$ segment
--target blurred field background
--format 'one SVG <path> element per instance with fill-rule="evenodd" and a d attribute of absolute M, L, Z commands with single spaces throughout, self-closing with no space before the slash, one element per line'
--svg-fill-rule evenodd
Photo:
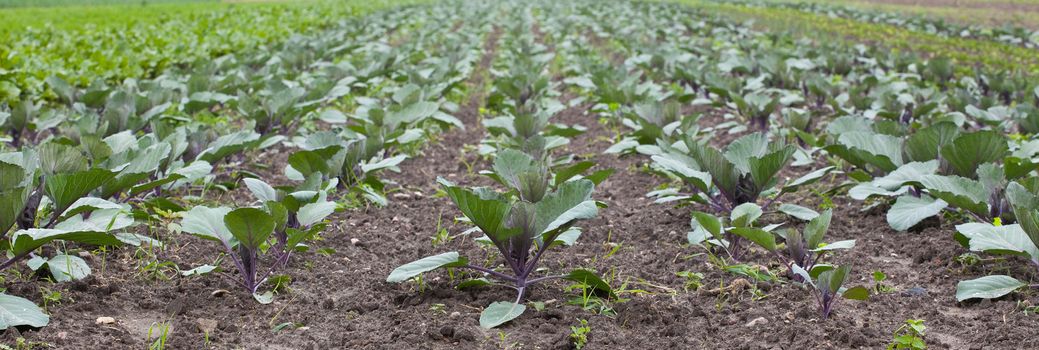
<path fill-rule="evenodd" d="M 79 6 L 116 5 L 135 5 L 144 6 L 158 4 L 201 2 L 217 3 L 221 0 L 0 0 L 0 8 L 31 7 Z"/>
<path fill-rule="evenodd" d="M 862 9 L 942 18 L 957 23 L 999 27 L 1010 25 L 1035 29 L 1039 29 L 1039 0 L 770 0 L 778 2 L 811 2 L 832 5 L 843 5 Z"/>

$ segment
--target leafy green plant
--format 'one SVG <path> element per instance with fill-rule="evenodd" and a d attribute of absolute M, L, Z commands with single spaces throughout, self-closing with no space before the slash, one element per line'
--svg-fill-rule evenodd
<path fill-rule="evenodd" d="M 869 290 L 862 286 L 857 286 L 849 288 L 843 287 L 851 270 L 849 266 L 845 266 L 835 267 L 821 272 L 814 276 L 810 272 L 796 265 L 792 266 L 793 273 L 798 275 L 809 285 L 815 290 L 815 295 L 821 316 L 825 319 L 829 318 L 835 307 L 839 299 L 861 300 L 865 300 L 869 298 Z"/>
<path fill-rule="evenodd" d="M 679 277 L 683 277 L 685 280 L 684 289 L 687 291 L 695 291 L 700 289 L 703 285 L 703 280 L 705 276 L 701 273 L 694 272 L 688 271 L 681 271 L 676 273 Z"/>
<path fill-rule="evenodd" d="M 241 275 L 240 285 L 258 301 L 265 304 L 273 301 L 273 293 L 258 294 L 258 288 L 274 275 L 275 270 L 287 264 L 293 252 L 308 249 L 304 242 L 324 229 L 323 220 L 335 210 L 335 203 L 326 201 L 324 192 L 288 193 L 278 191 L 260 180 L 246 181 L 253 193 L 262 203 L 262 207 L 227 208 L 198 206 L 185 213 L 181 225 L 183 231 L 221 244 Z M 266 271 L 260 271 L 261 253 L 272 256 L 272 262 Z"/>
<path fill-rule="evenodd" d="M 576 294 L 571 299 L 567 301 L 568 304 L 577 306 L 585 310 L 599 315 L 614 316 L 616 312 L 611 304 L 611 298 L 615 296 L 613 292 L 603 293 L 604 288 L 595 280 L 586 281 L 581 280 L 566 287 L 566 290 Z M 603 284 L 607 285 L 603 280 Z"/>
<path fill-rule="evenodd" d="M 745 117 L 750 125 L 757 127 L 760 131 L 768 131 L 770 118 L 780 104 L 779 99 L 757 91 L 753 91 L 745 95 L 741 96 L 738 94 L 728 94 L 737 108 L 741 115 Z"/>
<path fill-rule="evenodd" d="M 895 288 L 885 284 L 883 282 L 887 280 L 887 275 L 883 272 L 878 270 L 873 272 L 872 277 L 874 284 L 874 288 L 871 290 L 873 294 L 877 294 L 890 293 L 895 291 Z"/>
<path fill-rule="evenodd" d="M 960 209 L 978 220 L 989 221 L 997 217 L 1013 219 L 1006 209 L 1004 187 L 1007 182 L 1022 177 L 1034 168 L 1030 161 L 1011 156 L 1006 137 L 994 131 L 963 132 L 952 122 L 944 121 L 923 128 L 909 135 L 889 135 L 871 129 L 883 128 L 882 124 L 853 126 L 852 119 L 846 119 L 838 126 L 831 125 L 831 130 L 849 130 L 838 132 L 837 142 L 824 149 L 868 172 L 857 174 L 863 181 L 848 191 L 853 199 L 863 200 L 873 197 L 898 197 L 887 214 L 887 222 L 896 230 L 904 231 L 929 217 L 934 216 L 949 207 Z"/>
<path fill-rule="evenodd" d="M 587 179 L 566 180 L 558 175 L 552 183 L 544 159 L 536 159 L 522 152 L 506 150 L 498 154 L 494 165 L 496 177 L 509 185 L 509 192 L 501 193 L 488 188 L 465 189 L 440 178 L 442 188 L 468 219 L 483 232 L 500 254 L 511 274 L 499 272 L 494 269 L 471 264 L 455 251 L 421 259 L 396 268 L 387 278 L 388 282 L 403 282 L 421 274 L 442 267 L 471 269 L 509 283 L 518 292 L 515 302 L 495 302 L 485 309 L 481 316 L 481 327 L 491 328 L 519 316 L 525 309 L 521 301 L 530 285 L 553 278 L 565 278 L 592 285 L 600 292 L 611 293 L 609 287 L 590 271 L 578 269 L 567 275 L 536 277 L 532 276 L 545 252 L 555 245 L 571 245 L 580 233 L 571 229 L 577 221 L 596 217 L 599 205 L 590 198 L 595 184 Z"/>
<path fill-rule="evenodd" d="M 821 272 L 833 269 L 834 267 L 821 261 L 825 254 L 834 251 L 852 249 L 855 245 L 855 240 L 847 240 L 824 244 L 823 239 L 830 225 L 833 211 L 828 209 L 808 222 L 802 232 L 795 229 L 787 229 L 775 233 L 785 241 L 785 249 L 781 249 L 772 233 L 761 229 L 751 228 L 738 229 L 733 232 L 771 252 L 787 262 L 787 266 L 791 268 L 791 277 L 799 281 L 804 282 L 800 276 L 792 272 L 792 266 L 797 266 L 809 272 L 813 277 L 817 277 Z"/>
<path fill-rule="evenodd" d="M 974 252 L 1023 257 L 1033 265 L 1039 265 L 1039 204 L 1035 193 L 1039 192 L 1033 187 L 1027 187 L 1017 182 L 1012 182 L 1006 187 L 1007 198 L 1018 222 L 1017 224 L 996 226 L 988 223 L 970 223 L 958 225 L 955 237 L 959 242 Z M 958 301 L 976 298 L 990 299 L 998 298 L 1030 284 L 1006 275 L 990 275 L 971 280 L 962 281 L 957 284 L 956 296 Z"/>
<path fill-rule="evenodd" d="M 926 327 L 923 319 L 908 319 L 894 332 L 892 341 L 887 348 L 888 350 L 901 349 L 922 350 L 927 348 L 926 343 L 924 339 Z"/>
<path fill-rule="evenodd" d="M 779 180 L 775 177 L 790 161 L 796 148 L 777 142 L 769 142 L 767 136 L 761 132 L 747 135 L 733 141 L 722 151 L 706 144 L 706 140 L 699 141 L 687 135 L 684 145 L 689 151 L 684 153 L 677 149 L 653 156 L 654 165 L 666 172 L 683 180 L 693 192 L 689 194 L 683 194 L 678 191 L 660 191 L 650 194 L 658 197 L 660 202 L 679 200 L 705 204 L 718 214 L 728 214 L 741 205 L 748 203 L 756 203 L 761 195 L 773 189 Z M 761 206 L 766 209 L 783 194 L 794 191 L 800 187 L 817 181 L 833 168 L 825 168 L 813 172 L 792 181 L 783 186 L 774 197 Z"/>
<path fill-rule="evenodd" d="M 588 335 L 591 331 L 591 327 L 589 325 L 587 320 L 581 319 L 577 319 L 580 323 L 580 327 L 576 326 L 571 326 L 571 331 L 570 338 L 575 348 L 579 350 L 584 348 L 587 344 L 588 340 Z"/>
<path fill-rule="evenodd" d="M 744 203 L 732 210 L 728 220 L 703 212 L 693 212 L 693 219 L 691 223 L 693 229 L 687 236 L 689 243 L 698 245 L 705 243 L 722 248 L 731 259 L 739 260 L 745 249 L 743 240 L 748 237 L 757 240 L 755 233 L 772 236 L 769 232 L 775 229 L 778 225 L 761 228 L 756 228 L 756 222 L 763 214 L 761 207 L 753 203 Z"/>
<path fill-rule="evenodd" d="M 156 322 L 149 326 L 146 340 L 150 342 L 149 346 L 149 350 L 164 350 L 172 330 L 172 321 L 163 321 L 161 322 Z"/>

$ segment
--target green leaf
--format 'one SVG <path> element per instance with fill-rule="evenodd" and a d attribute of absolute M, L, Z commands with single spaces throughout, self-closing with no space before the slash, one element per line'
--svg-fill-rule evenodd
<path fill-rule="evenodd" d="M 825 271 L 819 274 L 817 278 L 817 284 L 821 290 L 828 292 L 838 292 L 845 281 L 850 271 L 850 266 L 841 266 L 834 269 Z"/>
<path fill-rule="evenodd" d="M 227 228 L 238 241 L 248 249 L 255 250 L 259 248 L 269 237 L 273 232 L 276 226 L 276 223 L 271 215 L 261 209 L 253 208 L 240 208 L 231 211 L 224 216 L 223 221 Z"/>
<path fill-rule="evenodd" d="M 919 130 L 907 138 L 905 145 L 905 149 L 908 159 L 917 162 L 936 160 L 943 146 L 952 142 L 959 134 L 959 128 L 954 124 L 950 122 L 941 122 Z"/>
<path fill-rule="evenodd" d="M 133 218 L 129 216 L 129 212 L 121 208 L 119 209 L 101 209 L 92 211 L 89 215 L 82 214 L 70 217 L 60 222 L 54 226 L 55 229 L 69 231 L 80 231 L 107 232 L 117 230 L 128 227 L 134 223 Z"/>
<path fill-rule="evenodd" d="M 795 191 L 801 187 L 815 183 L 837 168 L 834 166 L 830 166 L 815 170 L 785 184 L 782 189 L 782 192 L 787 193 Z"/>
<path fill-rule="evenodd" d="M 209 145 L 196 159 L 205 161 L 211 164 L 216 162 L 233 153 L 243 150 L 251 144 L 260 139 L 260 134 L 250 130 L 246 130 L 225 135 L 218 138 Z"/>
<path fill-rule="evenodd" d="M 264 305 L 272 303 L 274 298 L 273 292 L 269 291 L 262 293 L 254 293 L 253 296 L 255 300 L 261 304 L 265 304 Z"/>
<path fill-rule="evenodd" d="M 255 198 L 262 202 L 277 201 L 277 191 L 271 186 L 265 182 L 259 179 L 249 178 L 244 178 L 243 182 L 251 192 Z"/>
<path fill-rule="evenodd" d="M 45 180 L 45 190 L 57 210 L 62 212 L 77 200 L 83 197 L 112 179 L 113 173 L 107 170 L 98 168 L 88 170 L 69 173 L 64 173 L 47 176 Z"/>
<path fill-rule="evenodd" d="M 887 190 L 897 190 L 902 187 L 914 183 L 919 182 L 921 177 L 936 173 L 939 167 L 939 162 L 935 160 L 923 162 L 913 162 L 907 163 L 899 167 L 885 176 L 876 178 L 872 182 L 873 185 Z"/>
<path fill-rule="evenodd" d="M 693 212 L 692 214 L 696 222 L 704 229 L 712 235 L 715 239 L 721 239 L 722 228 L 722 224 L 721 220 L 717 217 L 713 215 L 707 213 L 701 212 Z"/>
<path fill-rule="evenodd" d="M 841 250 L 845 250 L 854 248 L 856 240 L 843 240 L 826 244 L 810 250 L 816 252 L 826 251 Z"/>
<path fill-rule="evenodd" d="M 738 172 L 737 168 L 722 153 L 715 149 L 704 145 L 694 144 L 690 146 L 690 155 L 700 164 L 701 168 L 707 171 L 711 176 L 710 178 L 713 182 L 722 192 L 731 196 L 735 194 L 737 190 Z"/>
<path fill-rule="evenodd" d="M 810 273 L 800 266 L 796 264 L 791 264 L 791 272 L 797 275 L 802 277 L 805 282 L 814 287 L 816 286 Z"/>
<path fill-rule="evenodd" d="M 308 203 L 300 208 L 297 217 L 299 224 L 303 227 L 310 227 L 323 220 L 334 212 L 336 208 L 336 203 L 334 202 L 325 201 L 323 202 Z"/>
<path fill-rule="evenodd" d="M 753 133 L 741 137 L 731 142 L 725 149 L 724 156 L 741 174 L 751 173 L 752 167 L 752 159 L 765 157 L 768 151 L 768 141 L 767 136 L 763 133 Z"/>
<path fill-rule="evenodd" d="M 735 227 L 730 230 L 732 233 L 749 240 L 769 251 L 775 251 L 776 247 L 775 236 L 771 233 L 758 228 L 742 227 Z"/>
<path fill-rule="evenodd" d="M 494 174 L 506 181 L 506 185 L 518 188 L 519 176 L 524 173 L 533 172 L 537 171 L 539 168 L 533 157 L 523 152 L 512 149 L 506 149 L 499 152 L 496 156 L 492 167 Z"/>
<path fill-rule="evenodd" d="M 29 326 L 37 328 L 45 326 L 49 324 L 49 316 L 44 313 L 36 304 L 26 299 L 19 297 L 0 293 L 0 329 L 6 329 L 16 326 Z"/>
<path fill-rule="evenodd" d="M 407 155 L 399 155 L 388 158 L 381 159 L 373 163 L 363 163 L 360 167 L 362 172 L 366 173 L 370 173 L 376 171 L 395 167 L 407 159 Z"/>
<path fill-rule="evenodd" d="M 468 262 L 466 258 L 462 257 L 456 252 L 449 252 L 423 258 L 398 267 L 393 270 L 387 278 L 387 282 L 398 283 L 406 281 L 423 273 L 443 267 L 456 267 L 465 266 Z"/>
<path fill-rule="evenodd" d="M 889 172 L 895 170 L 899 166 L 903 164 L 902 153 L 902 139 L 894 136 L 881 134 L 877 134 L 870 132 L 848 132 L 840 135 L 838 139 L 838 144 L 843 146 L 854 156 L 884 171 Z M 837 153 L 843 158 L 846 158 L 843 154 Z M 831 149 L 827 147 L 828 152 Z"/>
<path fill-rule="evenodd" d="M 114 180 L 106 182 L 102 188 L 101 197 L 107 198 L 115 194 L 130 188 L 140 182 L 146 179 L 159 169 L 160 165 L 166 160 L 172 150 L 170 144 L 166 143 L 160 143 L 151 146 L 133 156 L 133 158 L 127 166 L 121 170 Z"/>
<path fill-rule="evenodd" d="M 712 177 L 709 173 L 696 170 L 688 164 L 684 162 L 672 155 L 666 154 L 656 155 L 651 157 L 655 164 L 665 170 L 676 175 L 685 181 L 690 183 L 696 188 L 702 191 L 709 191 L 712 181 Z"/>
<path fill-rule="evenodd" d="M 83 155 L 79 149 L 74 146 L 59 143 L 58 139 L 54 139 L 44 143 L 37 147 L 37 151 L 39 155 L 40 169 L 48 176 L 87 171 L 89 166 L 88 161 Z"/>
<path fill-rule="evenodd" d="M 587 179 L 591 181 L 596 185 L 599 185 L 604 181 L 617 170 L 611 168 L 609 169 L 605 169 L 596 171 L 589 175 L 583 178 Z"/>
<path fill-rule="evenodd" d="M 829 264 L 822 263 L 818 263 L 813 265 L 810 271 L 807 272 L 811 279 L 815 279 L 819 277 L 823 272 L 835 270 L 836 266 Z"/>
<path fill-rule="evenodd" d="M 962 281 L 957 284 L 956 297 L 957 301 L 962 301 L 974 298 L 992 299 L 1001 297 L 1027 285 L 1028 284 L 1014 278 L 1003 275 L 992 275 L 970 280 Z"/>
<path fill-rule="evenodd" d="M 591 181 L 583 179 L 564 183 L 555 192 L 545 195 L 543 199 L 535 204 L 536 216 L 537 221 L 533 233 L 542 234 L 567 226 L 574 221 L 594 218 L 598 213 L 598 208 L 594 200 L 589 200 L 594 187 Z"/>
<path fill-rule="evenodd" d="M 572 227 L 567 230 L 557 235 L 552 243 L 554 245 L 573 246 L 582 234 L 580 228 Z"/>
<path fill-rule="evenodd" d="M 580 161 L 569 166 L 560 168 L 555 171 L 554 185 L 558 186 L 570 179 L 581 174 L 595 165 L 595 163 L 591 161 Z"/>
<path fill-rule="evenodd" d="M 889 225 L 894 229 L 898 231 L 905 231 L 919 223 L 925 219 L 939 214 L 948 204 L 942 200 L 924 196 L 918 198 L 906 195 L 898 198 L 895 203 L 889 210 L 886 217 Z"/>
<path fill-rule="evenodd" d="M 920 183 L 927 189 L 929 194 L 946 202 L 955 207 L 964 209 L 980 215 L 987 216 L 989 211 L 988 202 L 989 195 L 982 183 L 975 180 L 953 175 L 948 176 L 936 175 L 926 175 L 919 178 Z"/>
<path fill-rule="evenodd" d="M 6 233 L 13 227 L 25 206 L 26 200 L 26 188 L 17 188 L 9 190 L 0 190 L 0 233 Z"/>
<path fill-rule="evenodd" d="M 184 214 L 181 223 L 181 230 L 199 237 L 219 241 L 225 243 L 229 247 L 234 247 L 233 236 L 224 221 L 225 216 L 232 211 L 230 208 L 222 207 L 213 208 L 202 206 L 196 206 Z"/>
<path fill-rule="evenodd" d="M 575 282 L 580 283 L 591 288 L 594 294 L 606 298 L 616 298 L 613 289 L 594 271 L 587 269 L 573 269 L 570 273 L 563 277 L 563 279 Z"/>
<path fill-rule="evenodd" d="M 290 155 L 287 161 L 290 166 L 305 177 L 315 173 L 319 173 L 333 176 L 338 174 L 333 173 L 333 169 L 338 167 L 331 167 L 329 163 L 333 158 L 343 147 L 338 146 L 333 146 L 315 150 L 304 150 L 298 151 Z"/>
<path fill-rule="evenodd" d="M 481 314 L 480 319 L 480 326 L 485 329 L 491 329 L 514 319 L 521 315 L 525 311 L 526 306 L 521 304 L 517 304 L 510 302 L 494 302 L 487 307 Z"/>
<path fill-rule="evenodd" d="M 432 102 L 423 101 L 408 105 L 399 111 L 389 112 L 386 118 L 386 123 L 394 125 L 397 124 L 409 124 L 414 123 L 431 116 L 439 110 L 439 104 Z"/>
<path fill-rule="evenodd" d="M 83 259 L 77 256 L 72 256 L 64 254 L 59 254 L 51 258 L 47 261 L 47 265 L 52 276 L 57 282 L 68 282 L 74 280 L 80 280 L 90 275 L 91 269 Z"/>
<path fill-rule="evenodd" d="M 762 208 L 755 203 L 744 203 L 734 208 L 730 214 L 730 224 L 734 227 L 748 227 L 759 218 L 763 213 Z"/>
<path fill-rule="evenodd" d="M 507 228 L 507 218 L 512 208 L 511 204 L 499 196 L 492 196 L 488 194 L 478 195 L 472 191 L 459 187 L 445 185 L 444 189 L 447 194 L 454 202 L 459 209 L 468 219 L 497 244 L 503 242 L 509 238 L 520 233 L 519 230 Z"/>
<path fill-rule="evenodd" d="M 958 234 L 963 236 L 969 243 L 969 248 L 973 251 L 995 254 L 1007 254 L 1028 257 L 1034 259 L 1039 259 L 1039 250 L 1024 231 L 1019 224 L 996 226 L 986 223 L 969 223 L 956 226 Z"/>
<path fill-rule="evenodd" d="M 803 234 L 808 249 L 816 249 L 821 243 L 826 232 L 828 231 L 832 217 L 832 209 L 827 209 L 824 213 L 813 219 L 805 226 Z"/>
<path fill-rule="evenodd" d="M 289 219 L 289 212 L 283 203 L 274 201 L 264 202 L 262 208 L 270 215 L 275 224 L 275 232 L 281 232 L 285 230 Z M 308 227 L 307 225 L 302 227 Z"/>
<path fill-rule="evenodd" d="M 122 209 L 123 207 L 119 204 L 108 201 L 100 198 L 92 197 L 84 197 L 77 200 L 60 215 L 61 218 L 66 218 L 84 212 L 102 209 Z"/>
<path fill-rule="evenodd" d="M 778 172 L 788 164 L 795 150 L 793 146 L 787 145 L 779 150 L 769 153 L 762 157 L 754 157 L 749 159 L 750 174 L 754 184 L 763 189 L 772 186 L 775 181 L 774 177 Z"/>
<path fill-rule="evenodd" d="M 23 254 L 36 249 L 50 242 L 57 240 L 63 240 L 101 246 L 115 246 L 123 244 L 116 236 L 104 232 L 88 231 L 73 231 L 62 229 L 29 229 L 16 231 L 11 238 L 12 244 L 11 253 L 15 255 Z"/>
<path fill-rule="evenodd" d="M 217 267 L 212 265 L 205 264 L 189 270 L 181 271 L 181 275 L 186 277 L 196 275 L 202 275 L 210 273 L 217 269 Z"/>
<path fill-rule="evenodd" d="M 870 294 L 868 289 L 862 286 L 857 286 L 850 288 L 846 289 L 842 294 L 842 298 L 853 300 L 859 300 L 861 301 L 868 300 Z"/>
<path fill-rule="evenodd" d="M 1012 182 L 1007 186 L 1006 193 L 1009 204 L 1010 203 L 1018 223 L 1031 240 L 1035 246 L 1039 246 L 1039 211 L 1035 210 L 1039 204 L 1039 200 L 1026 188 L 1017 182 Z"/>
<path fill-rule="evenodd" d="M 981 164 L 998 162 L 1010 154 L 1006 136 L 1000 132 L 988 130 L 964 134 L 959 136 L 950 144 L 945 145 L 941 151 L 942 158 L 946 160 L 956 174 L 965 177 L 976 178 L 976 170 Z"/>
<path fill-rule="evenodd" d="M 811 220 L 819 216 L 819 213 L 809 208 L 798 205 L 785 203 L 780 205 L 778 209 L 779 211 L 784 213 L 795 218 L 806 221 Z"/>

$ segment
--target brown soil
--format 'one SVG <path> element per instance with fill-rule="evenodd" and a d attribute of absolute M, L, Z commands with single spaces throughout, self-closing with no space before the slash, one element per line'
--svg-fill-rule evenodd
<path fill-rule="evenodd" d="M 389 175 L 401 187 L 387 208 L 366 208 L 337 213 L 316 247 L 334 249 L 334 254 L 299 253 L 282 272 L 293 277 L 288 291 L 279 294 L 272 305 L 260 305 L 233 284 L 234 266 L 222 263 L 227 276 L 173 277 L 167 281 L 154 281 L 135 268 L 143 263 L 132 248 L 120 249 L 88 259 L 96 273 L 84 281 L 54 285 L 8 275 L 8 292 L 40 302 L 44 286 L 62 291 L 62 303 L 48 305 L 53 322 L 43 330 L 8 330 L 2 338 L 9 345 L 20 337 L 61 349 L 146 348 L 149 330 L 157 322 L 172 321 L 168 349 L 484 349 L 488 348 L 571 349 L 570 328 L 585 318 L 590 326 L 588 349 L 810 349 L 883 348 L 905 319 L 926 319 L 928 345 L 940 349 L 1018 349 L 1039 347 L 1033 330 L 1039 328 L 1039 317 L 1022 312 L 1017 303 L 1030 301 L 1018 294 L 996 301 L 958 304 L 953 297 L 956 282 L 988 273 L 982 266 L 962 267 L 953 259 L 966 251 L 950 239 L 953 222 L 936 222 L 916 232 L 898 233 L 888 228 L 882 210 L 861 211 L 862 204 L 838 196 L 829 240 L 857 239 L 855 250 L 835 255 L 835 263 L 853 265 L 854 282 L 872 286 L 868 276 L 874 271 L 884 271 L 894 292 L 877 295 L 867 302 L 843 302 L 829 320 L 821 320 L 810 292 L 781 278 L 779 282 L 748 283 L 710 263 L 702 249 L 685 244 L 691 209 L 653 203 L 643 195 L 664 181 L 643 171 L 645 157 L 601 155 L 615 135 L 580 105 L 565 110 L 554 121 L 587 126 L 589 132 L 574 139 L 566 152 L 593 158 L 600 168 L 614 168 L 618 172 L 596 189 L 596 198 L 610 204 L 597 219 L 582 223 L 585 232 L 576 246 L 548 253 L 542 264 L 546 275 L 577 267 L 592 268 L 605 275 L 625 300 L 611 301 L 612 313 L 598 314 L 568 303 L 575 296 L 562 281 L 547 282 L 532 289 L 526 301 L 546 303 L 543 312 L 530 309 L 519 318 L 493 331 L 478 328 L 479 311 L 491 302 L 513 299 L 513 290 L 497 286 L 457 291 L 447 272 L 428 273 L 421 291 L 416 284 L 388 284 L 384 279 L 394 267 L 424 256 L 455 250 L 477 262 L 495 257 L 463 235 L 435 248 L 430 242 L 439 221 L 455 236 L 469 227 L 452 220 L 460 214 L 448 199 L 435 196 L 437 175 L 465 185 L 486 182 L 472 174 L 488 165 L 463 146 L 476 144 L 483 136 L 478 114 L 486 78 L 500 32 L 488 36 L 485 56 L 469 83 L 477 91 L 458 115 L 469 128 L 444 133 L 419 156 L 404 162 L 401 173 Z M 170 232 L 161 224 L 153 230 L 169 244 L 157 257 L 185 269 L 211 262 L 219 251 L 217 244 Z M 745 262 L 783 273 L 778 262 L 756 251 Z M 703 288 L 687 289 L 681 270 L 704 273 Z M 206 337 L 198 328 L 199 319 L 216 320 L 217 328 Z M 805 206 L 821 204 L 818 195 L 785 198 Z M 94 320 L 103 316 L 116 318 L 115 324 L 97 325 Z M 1013 268 L 1012 274 L 1026 276 L 1024 269 Z M 471 173 L 461 160 L 477 165 Z M 294 326 L 273 330 L 287 321 Z M 1025 266 L 1019 260 L 1005 266 Z M 842 180 L 819 185 L 824 188 Z"/>
<path fill-rule="evenodd" d="M 1039 12 L 1039 3 L 1030 2 L 1000 1 L 980 1 L 958 0 L 867 0 L 868 3 L 877 3 L 929 7 L 972 9 L 991 9 L 1012 12 Z"/>

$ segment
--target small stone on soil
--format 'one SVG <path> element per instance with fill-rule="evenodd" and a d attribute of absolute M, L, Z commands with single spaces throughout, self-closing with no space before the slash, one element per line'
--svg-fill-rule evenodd
<path fill-rule="evenodd" d="M 746 327 L 754 327 L 760 325 L 767 324 L 768 320 L 764 317 L 758 317 L 745 324 Z"/>
<path fill-rule="evenodd" d="M 929 293 L 928 292 L 925 288 L 919 287 L 915 287 L 908 289 L 901 292 L 901 296 L 910 297 L 925 296 Z"/>
<path fill-rule="evenodd" d="M 218 324 L 219 324 L 217 320 L 202 318 L 196 319 L 196 324 L 200 332 L 207 334 L 213 334 L 214 330 L 218 328 Z"/>
<path fill-rule="evenodd" d="M 116 320 L 112 317 L 98 317 L 95 323 L 98 324 L 111 324 L 115 323 Z"/>
<path fill-rule="evenodd" d="M 357 246 L 363 246 L 363 245 L 359 239 L 355 238 L 351 238 L 350 241 L 352 245 Z"/>

